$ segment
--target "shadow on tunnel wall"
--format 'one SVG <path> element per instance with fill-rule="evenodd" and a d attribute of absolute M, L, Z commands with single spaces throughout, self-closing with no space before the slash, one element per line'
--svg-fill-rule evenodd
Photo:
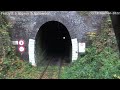
<path fill-rule="evenodd" d="M 117 40 L 119 51 L 120 53 L 120 15 L 110 15 L 112 22 L 113 27 L 115 35 Z M 120 58 L 120 54 L 119 52 L 119 56 Z"/>

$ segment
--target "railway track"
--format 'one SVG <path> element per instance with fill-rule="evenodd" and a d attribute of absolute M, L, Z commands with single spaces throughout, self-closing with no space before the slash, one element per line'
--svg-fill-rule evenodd
<path fill-rule="evenodd" d="M 43 71 L 42 72 L 41 74 L 40 72 L 40 79 L 60 79 L 60 76 L 63 63 L 63 58 L 57 58 L 59 57 L 55 58 L 57 57 L 53 57 L 49 58 L 49 59 Z"/>

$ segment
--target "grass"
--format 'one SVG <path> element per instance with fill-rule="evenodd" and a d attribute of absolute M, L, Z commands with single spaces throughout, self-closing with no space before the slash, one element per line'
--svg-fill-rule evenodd
<path fill-rule="evenodd" d="M 64 70 L 62 71 L 61 78 L 64 79 L 120 79 L 120 62 L 118 49 L 116 39 L 114 33 L 108 26 L 109 25 L 104 25 L 101 31 L 101 33 L 95 36 L 90 35 L 90 37 L 88 36 L 89 39 L 92 40 L 92 45 L 87 48 L 86 47 L 86 51 L 85 55 L 82 55 L 78 58 L 79 59 L 67 67 L 64 67 Z M 107 24 L 107 23 L 108 22 L 104 23 Z"/>
<path fill-rule="evenodd" d="M 80 58 L 75 62 L 70 65 L 68 66 L 70 67 L 65 67 L 63 72 L 62 73 L 61 78 L 66 79 L 110 79 L 115 78 L 117 77 L 113 77 L 115 76 L 113 75 L 120 76 L 120 61 L 118 55 L 118 53 L 114 52 L 113 53 L 113 49 L 109 47 L 105 47 L 103 51 L 98 54 L 97 55 L 96 48 L 92 47 L 93 48 L 89 48 L 87 52 L 88 52 L 88 54 L 82 57 L 78 57 Z"/>
<path fill-rule="evenodd" d="M 86 48 L 86 52 L 85 54 L 80 56 L 76 61 L 67 66 L 62 67 L 61 79 L 120 79 L 120 65 L 119 54 L 116 39 L 114 34 L 110 27 L 109 29 L 108 21 L 106 21 L 103 26 L 100 33 L 98 34 L 92 33 L 88 33 L 88 40 L 92 41 L 92 44 L 88 47 Z M 2 36 L 5 36 L 6 40 L 5 45 L 3 44 L 2 48 L 3 52 L 5 48 L 5 53 L 1 52 L 0 63 L 0 79 L 39 79 L 40 75 L 40 71 L 41 73 L 43 71 L 45 67 L 36 67 L 30 66 L 32 65 L 27 62 L 24 62 L 18 58 L 14 52 L 15 50 L 15 48 L 10 46 L 9 45 L 8 41 L 10 41 L 10 36 L 9 38 L 8 33 L 6 30 L 7 25 L 5 24 L 4 26 L 0 26 L 0 35 L 2 41 L 5 38 Z M 6 46 L 4 49 L 3 46 Z M 54 67 L 49 67 L 52 68 Z M 55 66 L 54 68 L 56 68 Z"/>

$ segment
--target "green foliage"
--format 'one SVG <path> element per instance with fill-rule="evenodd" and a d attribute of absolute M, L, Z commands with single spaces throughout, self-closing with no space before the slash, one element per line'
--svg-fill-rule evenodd
<path fill-rule="evenodd" d="M 79 57 L 79 59 L 68 67 L 65 68 L 61 76 L 63 77 L 61 78 L 67 79 L 65 78 L 74 79 L 78 79 L 82 78 L 89 79 L 98 79 L 102 78 L 100 79 L 115 78 L 113 77 L 115 74 L 120 76 L 120 61 L 118 55 L 118 53 L 114 52 L 112 48 L 108 47 L 105 47 L 103 51 L 102 50 L 99 54 L 96 52 L 96 48 L 94 47 L 90 47 L 92 48 L 88 48 L 87 53 L 88 54 L 83 57 Z"/>
<path fill-rule="evenodd" d="M 110 26 L 110 19 L 108 16 L 108 20 L 105 21 L 105 23 L 101 29 L 101 30 L 100 34 L 90 33 L 89 32 L 88 39 L 92 41 L 92 43 L 90 47 L 86 48 L 86 54 L 79 57 L 78 60 L 68 66 L 62 67 L 63 70 L 61 76 L 62 79 L 109 79 L 113 78 L 116 79 L 120 79 L 120 62 L 118 54 L 118 49 L 116 39 L 113 31 L 111 30 Z M 12 46 L 11 43 L 10 39 L 9 34 L 7 31 L 10 25 L 7 23 L 4 17 L 0 15 L 0 56 L 0 78 L 3 79 L 38 79 L 40 76 L 40 71 L 42 72 L 44 69 L 44 67 L 36 67 L 30 66 L 32 65 L 27 62 L 24 62 L 19 59 L 15 54 L 15 47 Z"/>
<path fill-rule="evenodd" d="M 15 47 L 13 46 L 12 45 L 8 30 L 8 28 L 12 27 L 11 26 L 6 20 L 4 16 L 2 15 L 0 15 L 0 79 L 30 79 L 34 78 L 32 79 L 38 78 L 39 80 L 40 76 L 40 72 L 42 72 L 43 71 L 45 67 L 41 67 L 37 68 L 38 67 L 33 67 L 30 63 L 23 61 L 18 58 L 15 53 Z"/>
<path fill-rule="evenodd" d="M 10 26 L 10 25 L 7 21 L 4 15 L 0 15 L 0 78 L 5 78 L 7 72 L 12 65 L 11 64 L 12 62 L 18 59 L 15 54 L 15 47 L 13 47 L 11 42 L 9 34 L 8 29 Z"/>
<path fill-rule="evenodd" d="M 12 46 L 9 35 L 8 31 L 7 31 L 10 26 L 10 24 L 6 22 L 6 20 L 4 16 L 2 15 L 0 15 L 0 58 L 2 58 L 6 57 L 6 56 L 11 50 Z"/>
<path fill-rule="evenodd" d="M 31 64 L 27 63 L 29 62 L 24 62 L 19 60 L 18 61 L 14 63 L 12 67 L 11 66 L 6 75 L 6 78 L 11 79 L 25 79 L 38 78 L 39 77 L 39 73 L 40 73 L 39 69 L 35 67 L 32 67 Z"/>
<path fill-rule="evenodd" d="M 68 66 L 70 67 L 65 67 L 63 72 L 62 73 L 61 78 L 64 79 L 110 79 L 115 78 L 120 79 L 120 60 L 118 55 L 119 55 L 116 39 L 113 30 L 108 26 L 110 26 L 107 19 L 101 30 L 100 34 L 88 39 L 92 40 L 92 45 L 88 48 L 86 50 L 86 55 L 82 56 L 79 57 L 77 61 L 76 61 L 70 65 Z"/>

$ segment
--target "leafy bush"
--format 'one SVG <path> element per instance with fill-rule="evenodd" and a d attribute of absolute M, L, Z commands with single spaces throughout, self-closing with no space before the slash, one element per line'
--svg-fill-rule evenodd
<path fill-rule="evenodd" d="M 4 17 L 6 16 L 0 15 L 0 78 L 3 79 L 25 79 L 38 78 L 40 77 L 40 73 L 41 69 L 43 72 L 44 68 L 43 70 L 41 66 L 41 68 L 34 67 L 29 63 L 24 61 L 24 62 L 17 57 L 15 52 L 15 48 L 16 47 L 12 46 L 11 39 L 9 35 L 8 28 L 12 27 L 11 26 L 11 24 L 7 22 L 6 18 Z"/>
<path fill-rule="evenodd" d="M 103 26 L 101 30 L 101 33 L 97 35 L 97 34 L 90 33 L 88 37 L 88 39 L 92 41 L 92 43 L 90 47 L 86 48 L 86 54 L 79 57 L 78 60 L 68 66 L 62 67 L 63 70 L 61 76 L 62 79 L 103 79 L 109 79 L 111 78 L 120 79 L 120 62 L 118 54 L 119 53 L 118 50 L 116 39 L 113 31 L 109 26 L 110 22 L 109 17 L 108 19 Z M 39 78 L 40 74 L 40 70 L 42 72 L 44 69 L 44 67 L 36 68 L 38 67 L 32 67 L 28 62 L 24 62 L 17 57 L 15 53 L 15 47 L 12 46 L 9 35 L 8 31 L 7 31 L 10 26 L 6 21 L 4 17 L 0 15 L 0 78 L 3 79 L 24 79 Z"/>
<path fill-rule="evenodd" d="M 7 22 L 7 21 L 4 15 L 0 15 L 0 58 L 8 56 L 6 55 L 10 53 L 9 52 L 13 50 L 12 44 L 10 38 L 8 30 L 9 27 L 10 29 L 11 25 L 11 24 Z"/>
<path fill-rule="evenodd" d="M 17 60 L 17 58 L 15 54 L 15 47 L 13 47 L 11 42 L 9 34 L 8 29 L 11 25 L 8 23 L 5 17 L 6 16 L 0 15 L 0 78 L 4 78 L 6 73 L 7 73 L 7 72 L 11 65 L 10 65 L 12 61 Z"/>
<path fill-rule="evenodd" d="M 108 21 L 106 21 L 101 30 L 100 34 L 99 34 L 92 38 L 89 39 L 92 40 L 92 45 L 88 48 L 86 50 L 86 55 L 82 56 L 79 57 L 78 60 L 70 65 L 68 66 L 70 67 L 65 67 L 63 72 L 62 73 L 61 78 L 64 79 L 103 79 L 120 78 L 120 65 L 119 54 L 116 39 L 113 31 L 109 26 L 109 25 Z"/>

